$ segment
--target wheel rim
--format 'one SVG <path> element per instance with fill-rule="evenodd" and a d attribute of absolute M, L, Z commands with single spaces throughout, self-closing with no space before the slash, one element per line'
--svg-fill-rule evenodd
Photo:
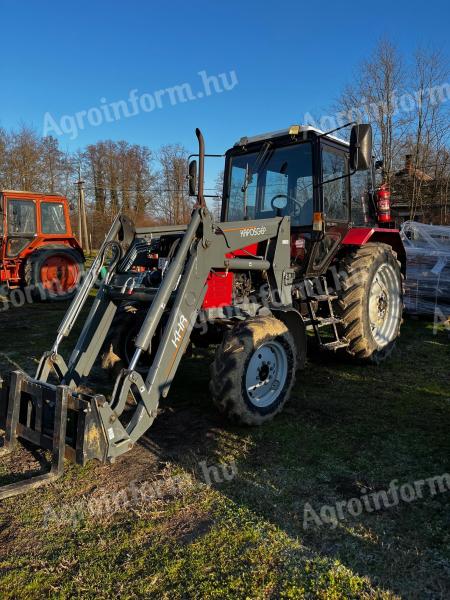
<path fill-rule="evenodd" d="M 369 319 L 372 336 L 378 347 L 382 348 L 391 342 L 396 338 L 398 326 L 401 318 L 401 283 L 397 272 L 391 264 L 383 264 L 378 268 L 373 277 L 369 293 Z"/>
<path fill-rule="evenodd" d="M 75 260 L 67 256 L 59 255 L 52 255 L 45 260 L 41 266 L 40 273 L 41 282 L 45 290 L 54 293 L 66 293 L 72 291 L 78 282 L 80 271 L 79 266 Z"/>
<path fill-rule="evenodd" d="M 278 341 L 270 341 L 259 346 L 252 356 L 248 364 L 245 378 L 245 382 L 248 398 L 253 405 L 259 408 L 267 407 L 276 401 L 280 395 L 284 387 L 288 373 L 288 360 L 285 348 Z"/>

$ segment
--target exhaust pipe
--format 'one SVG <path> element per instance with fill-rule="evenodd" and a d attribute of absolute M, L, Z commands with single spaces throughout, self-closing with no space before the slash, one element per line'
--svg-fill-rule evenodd
<path fill-rule="evenodd" d="M 205 208 L 206 206 L 204 195 L 204 172 L 205 150 L 205 145 L 203 136 L 201 130 L 198 128 L 196 128 L 196 135 L 198 140 L 199 150 L 199 163 L 198 186 L 198 202 L 201 208 Z"/>

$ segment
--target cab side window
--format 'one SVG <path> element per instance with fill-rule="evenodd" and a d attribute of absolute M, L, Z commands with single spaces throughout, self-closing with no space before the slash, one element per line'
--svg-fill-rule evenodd
<path fill-rule="evenodd" d="M 348 189 L 348 164 L 347 157 L 345 153 L 323 145 L 322 152 L 322 176 L 323 184 L 322 189 L 324 204 L 324 212 L 326 220 L 340 220 L 347 221 L 349 217 Z"/>
<path fill-rule="evenodd" d="M 370 170 L 365 171 L 359 171 L 352 175 L 350 184 L 351 186 L 351 216 L 352 222 L 356 225 L 363 225 L 367 222 L 369 206 L 369 192 L 371 188 Z"/>
<path fill-rule="evenodd" d="M 43 233 L 52 234 L 66 234 L 66 226 L 64 210 L 64 206 L 62 203 L 48 202 L 43 202 L 41 205 L 41 228 Z"/>

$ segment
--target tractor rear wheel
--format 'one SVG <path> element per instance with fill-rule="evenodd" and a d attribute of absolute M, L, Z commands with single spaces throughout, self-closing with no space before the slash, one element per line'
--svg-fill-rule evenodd
<path fill-rule="evenodd" d="M 147 314 L 147 310 L 140 309 L 134 304 L 125 304 L 118 309 L 104 343 L 103 350 L 101 357 L 101 366 L 112 379 L 116 379 L 122 369 L 127 368 L 130 363 L 136 349 L 135 342 Z M 150 367 L 154 356 L 149 353 L 143 353 L 135 369 L 142 374 L 147 373 Z"/>
<path fill-rule="evenodd" d="M 281 410 L 288 399 L 295 380 L 297 357 L 295 342 L 285 325 L 274 316 L 253 318 L 238 324 L 226 333 L 221 345 L 217 348 L 215 360 L 211 368 L 211 377 L 210 388 L 214 402 L 220 411 L 236 422 L 248 425 L 258 425 L 272 418 Z"/>
<path fill-rule="evenodd" d="M 77 287 L 84 272 L 84 266 L 82 257 L 79 252 L 68 248 L 49 248 L 36 251 L 28 258 L 25 267 L 24 276 L 26 285 L 31 287 L 33 296 L 36 300 L 43 300 L 62 301 L 71 299 L 76 293 Z"/>
<path fill-rule="evenodd" d="M 349 344 L 346 351 L 351 357 L 368 362 L 378 363 L 385 359 L 391 352 L 399 335 L 402 321 L 403 301 L 401 268 L 395 253 L 389 245 L 378 243 L 369 243 L 356 250 L 344 258 L 340 265 L 340 279 L 342 288 L 339 294 L 337 313 L 342 320 L 340 327 L 340 335 L 346 339 Z"/>

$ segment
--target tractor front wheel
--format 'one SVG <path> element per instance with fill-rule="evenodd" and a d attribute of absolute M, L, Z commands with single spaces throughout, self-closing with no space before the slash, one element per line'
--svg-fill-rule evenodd
<path fill-rule="evenodd" d="M 215 360 L 212 366 L 210 388 L 213 400 L 220 411 L 236 422 L 248 425 L 258 425 L 272 418 L 281 410 L 288 399 L 294 382 L 297 363 L 297 355 L 294 340 L 285 325 L 275 317 L 257 317 L 243 322 L 233 327 L 225 336 L 221 345 L 217 348 Z"/>

